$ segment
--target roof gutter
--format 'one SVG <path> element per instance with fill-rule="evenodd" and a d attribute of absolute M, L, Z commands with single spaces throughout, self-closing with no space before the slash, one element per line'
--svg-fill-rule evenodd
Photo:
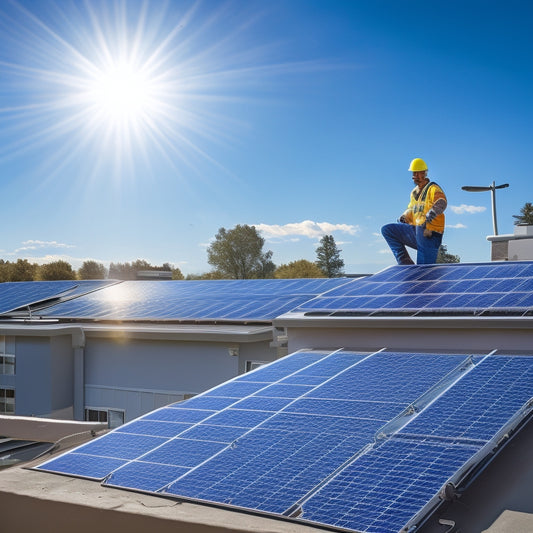
<path fill-rule="evenodd" d="M 32 321 L 27 320 L 18 322 L 11 321 L 0 323 L 0 335 L 47 336 L 72 335 L 72 348 L 85 348 L 86 337 L 99 337 L 115 339 L 122 341 L 136 339 L 187 341 L 228 342 L 238 342 L 243 343 L 263 341 L 273 341 L 273 329 L 271 325 L 256 326 L 236 325 L 231 326 L 223 325 L 142 325 L 120 324 L 81 324 L 77 325 L 56 323 L 49 323 L 43 324 L 41 320 Z"/>

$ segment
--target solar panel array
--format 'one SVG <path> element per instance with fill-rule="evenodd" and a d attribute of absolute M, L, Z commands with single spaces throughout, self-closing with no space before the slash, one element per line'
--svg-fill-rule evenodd
<path fill-rule="evenodd" d="M 467 263 L 403 266 L 394 266 L 372 276 L 356 280 L 320 295 L 300 305 L 296 311 L 305 313 L 337 316 L 353 314 L 400 313 L 407 314 L 442 313 L 447 312 L 457 314 L 524 314 L 533 312 L 533 261 L 521 261 L 519 262 L 497 262 L 486 264 Z"/>
<path fill-rule="evenodd" d="M 345 530 L 386 533 L 419 523 L 428 511 L 438 504 L 438 493 L 448 481 L 458 486 L 471 469 L 491 453 L 504 434 L 510 433 L 529 412 L 533 395 L 533 356 L 396 353 L 384 351 L 367 353 L 342 350 L 335 351 L 300 351 L 236 378 L 191 399 L 154 411 L 103 436 L 41 465 L 36 469 L 102 481 L 105 485 L 143 491 L 178 498 L 264 513 Z"/>
<path fill-rule="evenodd" d="M 302 304 L 316 295 L 349 282 L 347 278 L 317 279 L 227 280 L 177 281 L 126 281 L 35 312 L 39 317 L 53 318 L 115 320 L 183 320 L 268 321 Z"/>
<path fill-rule="evenodd" d="M 327 316 L 339 316 L 385 314 L 513 314 L 533 314 L 533 261 L 482 264 L 469 263 L 403 266 L 394 266 L 372 276 L 356 279 L 347 278 L 280 280 L 126 281 L 73 281 L 0 283 L 0 315 L 41 304 L 48 307 L 32 310 L 33 314 L 44 318 L 97 320 L 268 321 L 286 313 Z"/>

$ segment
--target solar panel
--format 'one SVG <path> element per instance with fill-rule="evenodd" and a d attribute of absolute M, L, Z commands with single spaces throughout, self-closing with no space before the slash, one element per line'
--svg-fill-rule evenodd
<path fill-rule="evenodd" d="M 41 301 L 59 297 L 63 293 L 76 287 L 77 282 L 73 281 L 34 281 L 30 282 L 8 282 L 0 283 L 0 313 L 3 314 L 14 310 L 23 306 L 29 306 Z"/>
<path fill-rule="evenodd" d="M 352 281 L 321 294 L 299 306 L 295 312 L 338 316 L 353 313 L 361 314 L 390 313 L 418 314 L 446 312 L 457 314 L 480 314 L 484 313 L 499 314 L 518 314 L 531 313 L 533 309 L 533 262 L 520 261 L 484 264 L 438 264 L 430 265 L 394 266 L 372 276 Z"/>
<path fill-rule="evenodd" d="M 406 353 L 382 351 L 371 354 L 344 350 L 334 351 L 300 351 L 229 381 L 191 399 L 154 411 L 36 468 L 40 470 L 99 480 L 108 485 L 281 516 L 290 519 L 348 530 L 388 533 L 419 522 L 439 502 L 438 493 L 450 479 L 458 487 L 471 470 L 495 450 L 503 436 L 512 432 L 530 411 L 533 394 L 533 356 L 522 356 Z"/>
<path fill-rule="evenodd" d="M 58 304 L 37 312 L 40 317 L 79 319 L 119 320 L 250 320 L 264 321 L 270 320 L 302 304 L 316 295 L 349 282 L 347 278 L 315 279 L 227 280 L 179 281 L 127 281 Z"/>
<path fill-rule="evenodd" d="M 117 283 L 117 281 L 109 280 L 79 280 L 75 281 L 47 281 L 13 282 L 0 283 L 0 314 L 13 313 L 19 311 L 26 311 L 30 308 L 37 307 L 41 305 L 50 305 L 58 301 L 62 301 L 77 297 Z"/>

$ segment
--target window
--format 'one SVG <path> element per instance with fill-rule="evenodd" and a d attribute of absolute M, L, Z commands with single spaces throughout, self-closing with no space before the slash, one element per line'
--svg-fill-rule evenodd
<path fill-rule="evenodd" d="M 108 421 L 108 417 L 107 410 L 85 409 L 85 419 L 86 421 L 97 422 L 106 422 Z"/>
<path fill-rule="evenodd" d="M 85 409 L 85 421 L 108 423 L 108 426 L 111 430 L 124 424 L 125 413 L 123 410 L 109 409 L 102 410 L 94 409 Z"/>
<path fill-rule="evenodd" d="M 0 414 L 6 414 L 11 415 L 15 413 L 15 390 L 6 388 L 0 388 Z"/>
<path fill-rule="evenodd" d="M 120 410 L 109 409 L 108 414 L 108 428 L 113 429 L 120 426 L 124 424 L 124 411 Z"/>
<path fill-rule="evenodd" d="M 246 372 L 250 372 L 250 371 L 255 369 L 267 363 L 263 361 L 252 361 L 248 360 L 250 361 L 246 361 Z"/>
<path fill-rule="evenodd" d="M 8 337 L 8 341 L 11 339 L 12 342 L 6 342 L 6 336 L 0 334 L 0 375 L 15 375 L 15 355 L 6 353 L 6 351 L 10 351 L 14 348 L 14 344 L 12 338 Z M 8 344 L 8 349 L 6 350 L 6 344 Z"/>
<path fill-rule="evenodd" d="M 15 375 L 15 355 L 0 355 L 0 374 L 7 375 Z"/>

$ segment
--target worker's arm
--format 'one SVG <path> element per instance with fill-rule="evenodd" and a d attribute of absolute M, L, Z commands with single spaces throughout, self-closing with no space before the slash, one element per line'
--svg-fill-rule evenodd
<path fill-rule="evenodd" d="M 435 191 L 434 198 L 434 202 L 433 204 L 426 214 L 426 221 L 430 222 L 437 216 L 443 213 L 447 206 L 447 200 L 445 194 L 439 189 Z"/>

